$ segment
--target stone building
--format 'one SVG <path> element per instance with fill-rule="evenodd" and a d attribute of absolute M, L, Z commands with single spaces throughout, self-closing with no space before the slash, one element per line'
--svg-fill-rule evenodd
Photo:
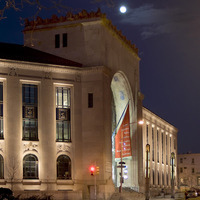
<path fill-rule="evenodd" d="M 146 144 L 150 144 L 150 190 L 152 194 L 159 194 L 162 188 L 166 194 L 171 192 L 171 187 L 172 181 L 171 183 L 172 173 L 172 153 L 176 154 L 175 155 L 175 159 L 173 164 L 174 170 L 174 185 L 176 190 L 177 188 L 177 149 L 177 134 L 178 130 L 172 125 L 154 113 L 147 109 L 148 108 L 143 107 L 143 122 L 144 120 L 143 129 L 143 165 L 145 165 L 145 157 L 146 159 L 145 152 Z M 145 166 L 142 167 L 145 169 Z"/>
<path fill-rule="evenodd" d="M 168 180 L 170 180 L 170 152 L 176 152 L 176 137 L 177 131 L 174 127 L 146 109 L 142 107 L 143 96 L 140 91 L 139 68 L 139 58 L 137 48 L 121 34 L 103 14 L 99 11 L 88 13 L 84 11 L 76 15 L 69 13 L 64 17 L 59 17 L 54 16 L 50 19 L 42 19 L 38 17 L 36 21 L 26 21 L 24 32 L 24 46 L 11 44 L 0 44 L 0 87 L 1 119 L 0 152 L 1 174 L 0 187 L 9 187 L 16 193 L 22 193 L 34 194 L 43 192 L 52 194 L 58 198 L 81 199 L 87 199 L 96 197 L 100 199 L 108 199 L 116 188 L 120 186 L 120 172 L 118 167 L 120 159 L 116 157 L 117 152 L 115 147 L 121 143 L 121 158 L 127 164 L 123 172 L 124 182 L 122 186 L 131 188 L 137 191 L 145 192 L 145 146 L 147 141 L 158 150 L 156 137 L 157 131 L 160 135 L 159 139 L 163 154 L 159 154 L 159 162 L 155 152 L 155 160 L 151 160 L 150 174 L 154 174 L 151 179 L 151 186 L 159 190 L 164 187 L 170 187 Z M 120 143 L 124 137 L 120 135 L 120 142 L 115 141 L 120 128 L 128 124 L 128 132 L 123 132 L 128 139 Z M 92 176 L 90 170 L 91 165 L 100 171 Z M 155 127 L 155 146 L 151 141 L 153 127 Z M 139 126 L 137 122 L 143 118 L 146 126 Z M 148 141 L 146 137 L 147 125 L 149 129 Z M 126 117 L 127 123 L 123 124 Z"/>
<path fill-rule="evenodd" d="M 198 153 L 188 153 L 186 154 L 178 154 L 178 160 L 177 158 L 178 166 L 178 180 L 179 186 L 182 191 L 191 189 L 192 188 L 200 189 L 200 154 Z"/>

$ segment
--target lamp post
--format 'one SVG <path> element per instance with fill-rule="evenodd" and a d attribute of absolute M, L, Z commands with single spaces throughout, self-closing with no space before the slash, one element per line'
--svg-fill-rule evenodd
<path fill-rule="evenodd" d="M 171 198 L 174 198 L 175 194 L 173 193 L 175 193 L 174 188 L 174 168 L 175 154 L 173 151 L 171 154 L 171 166 L 172 164 L 171 171 Z"/>
<path fill-rule="evenodd" d="M 149 184 L 150 172 L 150 168 L 149 170 L 150 166 L 150 146 L 148 143 L 146 146 L 146 181 L 145 196 L 145 200 L 149 200 L 149 195 L 150 197 L 149 192 Z"/>

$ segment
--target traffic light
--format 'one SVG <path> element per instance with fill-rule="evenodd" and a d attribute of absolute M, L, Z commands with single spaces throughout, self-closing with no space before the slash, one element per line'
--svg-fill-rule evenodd
<path fill-rule="evenodd" d="M 94 166 L 90 166 L 90 171 L 92 177 L 94 175 L 95 167 Z"/>
<path fill-rule="evenodd" d="M 99 174 L 99 168 L 100 167 L 96 166 L 96 174 Z"/>

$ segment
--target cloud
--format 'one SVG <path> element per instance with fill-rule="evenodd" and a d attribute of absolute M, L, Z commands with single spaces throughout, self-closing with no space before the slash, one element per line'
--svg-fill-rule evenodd
<path fill-rule="evenodd" d="M 145 39 L 159 35 L 164 34 L 195 34 L 200 33 L 200 14 L 194 10 L 195 11 L 194 13 L 191 9 L 189 10 L 180 7 L 178 8 L 174 8 L 170 7 L 166 8 L 155 8 L 153 4 L 146 4 L 144 5 L 136 8 L 130 9 L 128 13 L 127 12 L 127 16 L 120 21 L 122 23 L 131 25 L 136 26 L 140 29 L 142 38 Z"/>

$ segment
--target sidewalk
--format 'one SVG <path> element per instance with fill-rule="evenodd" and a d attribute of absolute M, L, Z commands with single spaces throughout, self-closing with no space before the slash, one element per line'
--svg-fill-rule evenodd
<path fill-rule="evenodd" d="M 152 198 L 154 197 L 150 198 L 150 200 L 185 200 L 184 194 L 182 193 L 176 193 L 175 196 L 175 198 L 171 198 L 171 195 L 160 196 L 156 197 Z"/>

